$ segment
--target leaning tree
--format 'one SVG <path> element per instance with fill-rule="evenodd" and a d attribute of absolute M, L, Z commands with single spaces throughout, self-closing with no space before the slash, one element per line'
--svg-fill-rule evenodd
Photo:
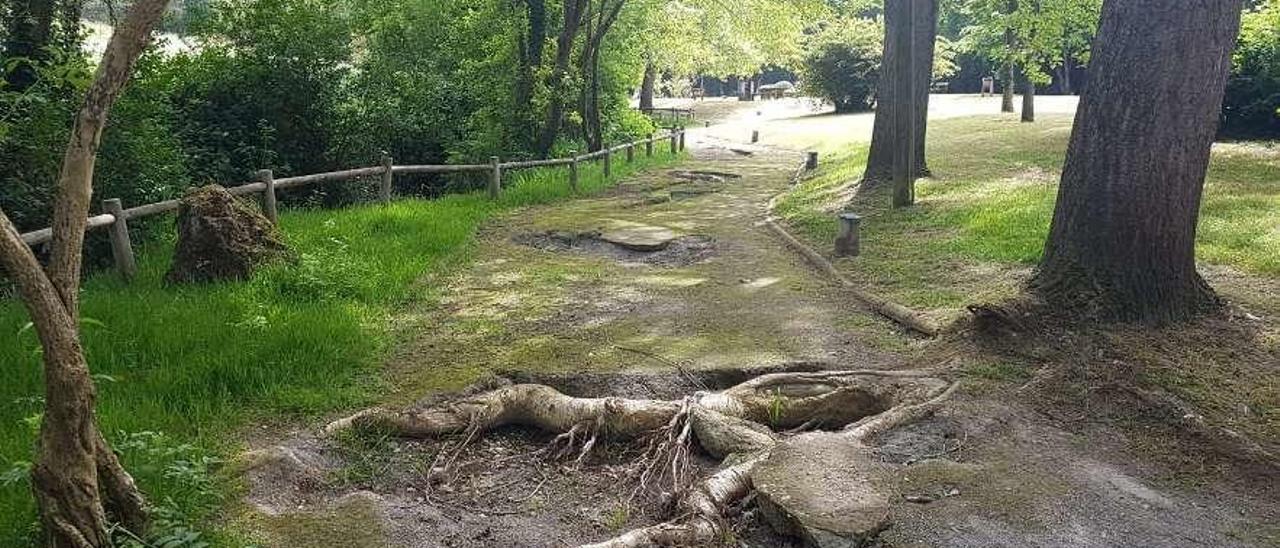
<path fill-rule="evenodd" d="M 1092 55 L 1090 85 L 1081 100 L 1066 159 L 1050 234 L 1039 269 L 1030 290 L 1053 307 L 1101 319 L 1156 322 L 1182 320 L 1218 305 L 1218 298 L 1195 270 L 1194 243 L 1203 186 L 1240 20 L 1243 0 L 1181 1 L 1169 0 L 1109 0 L 1104 4 L 1100 30 Z"/>
<path fill-rule="evenodd" d="M 95 159 L 109 111 L 131 75 L 135 62 L 146 47 L 152 30 L 164 14 L 169 0 L 137 0 L 112 37 L 72 127 L 58 180 L 50 259 L 44 268 L 5 214 L 0 210 L 0 261 L 21 294 L 43 347 L 45 407 L 39 435 L 36 463 L 30 475 L 48 547 L 98 548 L 112 545 L 107 526 L 111 520 L 140 535 L 149 521 L 142 496 L 95 424 L 94 411 L 95 391 L 79 336 L 78 304 L 83 244 L 91 195 Z"/>
<path fill-rule="evenodd" d="M 914 176 L 919 177 L 928 176 L 929 172 L 925 158 L 925 143 L 930 85 L 932 80 L 937 34 L 939 4 L 937 0 L 886 0 L 884 13 L 885 29 L 880 88 L 873 125 L 873 135 L 863 179 L 864 186 L 891 181 L 893 175 L 895 110 L 904 100 L 903 94 L 893 92 L 893 86 L 888 85 L 894 74 L 890 67 L 897 66 L 899 49 L 905 34 L 912 33 L 914 59 L 913 68 L 914 85 L 910 100 L 915 107 L 912 113 L 913 121 Z M 914 2 L 911 21 L 902 16 L 906 2 Z"/>

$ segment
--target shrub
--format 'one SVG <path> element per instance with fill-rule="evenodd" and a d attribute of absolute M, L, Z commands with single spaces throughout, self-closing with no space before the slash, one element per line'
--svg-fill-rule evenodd
<path fill-rule="evenodd" d="M 810 95 L 830 101 L 840 113 L 869 110 L 872 106 L 875 88 L 878 81 L 882 54 L 883 31 L 876 21 L 858 18 L 834 20 L 809 38 L 800 67 L 804 90 Z"/>
<path fill-rule="evenodd" d="M 1222 132 L 1228 136 L 1280 138 L 1280 0 L 1268 0 L 1243 16 L 1239 45 L 1234 56 L 1232 73 L 1228 83 L 1226 96 L 1224 100 Z"/>

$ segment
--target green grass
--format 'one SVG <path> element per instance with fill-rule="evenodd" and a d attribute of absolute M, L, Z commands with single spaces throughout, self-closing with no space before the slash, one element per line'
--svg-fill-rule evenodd
<path fill-rule="evenodd" d="M 280 218 L 284 234 L 300 258 L 298 263 L 269 267 L 249 282 L 166 288 L 161 282 L 172 253 L 172 243 L 158 243 L 140 251 L 140 276 L 128 286 L 109 273 L 92 276 L 84 283 L 82 314 L 88 319 L 82 339 L 99 386 L 98 417 L 102 429 L 121 446 L 125 462 L 149 496 L 175 524 L 199 524 L 222 509 L 234 487 L 208 472 L 238 448 L 237 432 L 256 422 L 281 422 L 372 401 L 382 380 L 377 373 L 391 339 L 390 314 L 410 297 L 410 284 L 426 274 L 452 268 L 466 260 L 469 244 L 483 221 L 506 210 L 571 198 L 564 168 L 525 171 L 509 178 L 502 199 L 492 203 L 479 192 L 451 195 L 435 200 L 405 199 L 386 205 L 364 205 L 338 210 L 288 211 Z M 2 301 L 0 309 L 0 363 L 5 364 L 5 381 L 0 384 L 0 547 L 33 544 L 35 509 L 22 468 L 31 458 L 43 391 L 35 337 L 22 329 L 29 319 L 18 302 Z M 614 161 L 614 180 L 634 171 L 674 160 L 663 146 L 652 160 L 639 156 L 634 164 Z M 608 186 L 597 164 L 581 168 L 580 193 L 593 193 Z M 224 533 L 210 538 L 220 544 L 235 544 L 235 539 Z"/>
<path fill-rule="evenodd" d="M 929 130 L 929 163 L 935 177 L 917 182 L 918 205 L 904 210 L 891 210 L 887 187 L 865 192 L 849 208 L 865 216 L 862 227 L 863 255 L 850 262 L 853 277 L 915 307 L 953 310 L 966 303 L 1006 296 L 1018 289 L 1008 272 L 1026 270 L 1039 262 L 1050 223 L 1072 119 L 1053 115 L 1033 124 L 1021 124 L 1006 118 L 984 116 L 934 121 Z M 1280 275 L 1280 169 L 1280 147 L 1264 144 L 1233 144 L 1216 146 L 1207 180 L 1197 250 L 1202 263 L 1226 265 L 1252 275 Z M 834 211 L 847 205 L 848 185 L 859 177 L 867 155 L 865 143 L 851 143 L 778 203 L 776 211 L 816 245 L 826 248 L 835 236 Z"/>

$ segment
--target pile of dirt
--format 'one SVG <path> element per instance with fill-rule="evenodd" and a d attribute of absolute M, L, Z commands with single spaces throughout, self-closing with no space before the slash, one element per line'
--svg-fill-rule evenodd
<path fill-rule="evenodd" d="M 555 252 L 568 252 L 612 258 L 625 265 L 647 265 L 665 267 L 684 267 L 704 262 L 715 256 L 715 241 L 711 238 L 697 235 L 679 236 L 671 240 L 661 249 L 654 251 L 640 251 L 623 247 L 605 240 L 601 232 L 595 231 L 583 232 L 546 231 L 518 234 L 512 237 L 513 242 L 538 249 Z"/>
<path fill-rule="evenodd" d="M 196 283 L 229 280 L 245 280 L 262 265 L 292 256 L 277 228 L 258 211 L 237 199 L 221 186 L 211 185 L 189 191 L 182 199 L 177 218 L 178 238 L 173 262 L 165 280 L 170 283 Z"/>

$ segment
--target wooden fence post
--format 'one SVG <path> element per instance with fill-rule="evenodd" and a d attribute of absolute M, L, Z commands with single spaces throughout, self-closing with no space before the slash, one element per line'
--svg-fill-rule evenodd
<path fill-rule="evenodd" d="M 258 179 L 265 184 L 266 187 L 263 192 L 262 205 L 264 216 L 273 224 L 278 224 L 278 209 L 273 172 L 269 169 L 263 169 L 256 173 Z"/>
<path fill-rule="evenodd" d="M 835 242 L 835 254 L 839 257 L 847 257 L 858 256 L 860 253 L 860 227 L 861 217 L 853 213 L 842 213 L 838 215 L 839 230 L 837 238 Z"/>
<path fill-rule="evenodd" d="M 807 158 L 805 168 L 807 170 L 813 170 L 818 167 L 819 153 L 815 151 L 811 151 L 807 153 Z"/>
<path fill-rule="evenodd" d="M 384 203 L 388 203 L 391 201 L 393 185 L 393 157 L 387 152 L 382 150 L 381 157 L 381 161 L 384 171 L 381 178 L 380 195 L 380 200 Z"/>
<path fill-rule="evenodd" d="M 604 178 L 608 179 L 611 175 L 611 162 L 612 152 L 610 148 L 604 149 L 603 162 L 603 174 Z"/>
<path fill-rule="evenodd" d="M 655 135 L 652 133 L 650 133 L 646 142 L 646 157 L 653 157 L 654 147 L 654 143 Z"/>
<path fill-rule="evenodd" d="M 669 137 L 670 152 L 673 156 L 677 154 L 678 150 L 678 138 L 677 133 L 673 130 Z"/>
<path fill-rule="evenodd" d="M 103 201 L 103 212 L 115 216 L 115 220 L 110 227 L 110 241 L 114 263 L 118 271 L 126 281 L 131 280 L 136 276 L 137 268 L 127 224 L 127 219 L 120 199 L 109 199 Z"/>
<path fill-rule="evenodd" d="M 684 152 L 686 145 L 686 133 L 685 128 L 681 127 L 679 135 L 679 151 Z"/>
<path fill-rule="evenodd" d="M 488 189 L 489 197 L 492 199 L 496 199 L 499 197 L 501 189 L 501 169 L 499 157 L 493 155 L 490 160 L 491 160 L 492 171 Z"/>
<path fill-rule="evenodd" d="M 569 180 L 571 191 L 575 193 L 578 191 L 579 167 L 579 156 L 574 155 L 570 164 L 569 165 Z"/>
<path fill-rule="evenodd" d="M 751 143 L 758 143 L 759 139 L 759 131 L 757 130 L 753 130 L 751 139 Z"/>
<path fill-rule="evenodd" d="M 626 152 L 626 160 L 628 164 L 632 163 L 634 160 L 634 155 L 635 143 L 633 142 L 627 145 Z"/>

